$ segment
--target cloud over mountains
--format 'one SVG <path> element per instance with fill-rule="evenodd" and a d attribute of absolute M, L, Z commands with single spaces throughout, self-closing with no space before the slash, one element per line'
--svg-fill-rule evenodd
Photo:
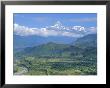
<path fill-rule="evenodd" d="M 60 36 L 75 37 L 79 37 L 83 36 L 87 34 L 96 33 L 97 29 L 96 31 L 96 27 L 91 27 L 85 28 L 87 27 L 77 26 L 67 27 L 62 25 L 60 21 L 58 21 L 52 26 L 50 26 L 42 28 L 31 28 L 17 24 L 14 24 L 14 34 L 17 35 L 24 36 L 28 36 L 35 35 L 44 37 L 53 36 Z"/>

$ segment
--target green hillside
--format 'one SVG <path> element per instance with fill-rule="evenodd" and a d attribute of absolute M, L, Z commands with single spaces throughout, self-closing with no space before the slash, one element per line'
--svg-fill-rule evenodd
<path fill-rule="evenodd" d="M 88 35 L 83 37 L 76 40 L 76 43 L 75 41 L 74 46 L 84 48 L 91 47 L 95 47 L 96 49 L 97 45 L 97 35 L 95 34 L 90 34 Z"/>
<path fill-rule="evenodd" d="M 32 47 L 28 47 L 19 52 L 15 53 L 14 56 L 14 74 L 23 75 L 21 74 L 28 75 L 96 75 L 97 73 L 97 44 L 96 40 L 97 40 L 96 34 L 90 34 L 92 35 L 88 35 L 81 38 L 77 39 L 75 43 L 70 45 L 68 44 L 59 44 L 51 42 L 37 46 Z"/>

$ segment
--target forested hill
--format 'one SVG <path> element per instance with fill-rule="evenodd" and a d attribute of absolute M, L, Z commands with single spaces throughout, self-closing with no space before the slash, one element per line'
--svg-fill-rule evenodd
<path fill-rule="evenodd" d="M 49 58 L 54 57 L 71 57 L 77 55 L 85 55 L 85 54 L 90 52 L 90 54 L 92 54 L 91 52 L 93 52 L 93 54 L 96 53 L 97 39 L 96 41 L 97 37 L 96 34 L 91 34 L 86 36 L 85 36 L 76 40 L 74 43 L 75 44 L 68 45 L 70 44 L 59 44 L 51 42 L 37 46 L 24 48 L 22 51 L 16 53 L 15 56 L 17 58 L 21 58 L 24 56 L 41 57 Z"/>
<path fill-rule="evenodd" d="M 87 35 L 78 39 L 74 42 L 74 46 L 81 47 L 81 48 L 94 47 L 96 48 L 97 46 L 97 35 L 95 34 L 91 34 Z"/>
<path fill-rule="evenodd" d="M 29 47 L 25 48 L 20 51 L 15 53 L 14 56 L 14 72 L 15 74 L 36 75 L 96 75 L 97 73 L 97 49 L 96 36 L 95 34 L 93 35 L 88 35 L 78 39 L 76 41 L 73 45 L 73 42 L 71 45 L 67 44 L 59 44 L 51 42 L 44 44 L 38 45 L 40 46 Z"/>

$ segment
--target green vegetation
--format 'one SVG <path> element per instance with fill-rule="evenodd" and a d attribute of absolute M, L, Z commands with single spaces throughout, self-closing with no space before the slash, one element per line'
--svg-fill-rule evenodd
<path fill-rule="evenodd" d="M 72 45 L 62 44 L 58 44 L 50 42 L 50 43 L 45 44 L 33 47 L 28 47 L 21 51 L 14 54 L 14 58 L 17 58 L 15 59 L 14 60 L 14 74 L 21 75 L 96 75 L 97 73 L 97 52 L 96 35 L 94 38 L 94 35 L 89 35 L 89 36 L 82 38 L 81 38 L 75 42 L 76 43 Z"/>
<path fill-rule="evenodd" d="M 37 59 L 38 58 L 30 59 L 34 57 L 27 57 L 27 58 L 19 60 L 20 64 L 19 62 L 15 68 L 14 66 L 14 68 L 18 69 L 18 67 L 23 67 L 28 69 L 28 72 L 23 74 L 28 75 L 94 75 L 98 74 L 96 72 L 96 63 L 93 62 L 95 61 L 75 61 L 71 59 L 56 59 L 54 58 L 48 59 L 43 58 Z"/>

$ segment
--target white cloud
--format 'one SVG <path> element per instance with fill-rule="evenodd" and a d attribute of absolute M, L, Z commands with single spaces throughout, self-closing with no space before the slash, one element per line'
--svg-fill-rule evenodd
<path fill-rule="evenodd" d="M 83 36 L 83 33 L 81 32 L 85 32 L 85 28 L 80 27 L 82 28 L 79 30 L 74 30 L 76 31 L 80 31 L 78 32 L 72 32 L 73 29 L 69 30 L 71 29 L 67 30 L 61 30 L 49 29 L 48 27 L 44 28 L 31 28 L 24 26 L 22 26 L 18 24 L 14 24 L 14 34 L 22 36 L 29 36 L 33 35 L 45 37 L 52 36 L 61 36 L 74 37 L 79 37 Z M 90 33 L 92 31 L 96 31 L 95 27 L 91 27 L 90 29 Z"/>
<path fill-rule="evenodd" d="M 18 24 L 14 24 L 14 32 L 16 35 L 25 36 L 37 34 L 36 33 L 35 29 L 37 28 L 30 28 L 23 26 L 22 26 Z"/>
<path fill-rule="evenodd" d="M 92 32 L 96 32 L 97 31 L 96 27 L 90 27 L 90 29 Z"/>
<path fill-rule="evenodd" d="M 36 17 L 32 19 L 39 22 L 43 22 L 48 20 L 50 18 L 44 17 Z"/>
<path fill-rule="evenodd" d="M 78 34 L 77 34 L 70 32 L 64 32 L 63 31 L 62 36 L 75 37 L 80 37 L 84 35 Z"/>
<path fill-rule="evenodd" d="M 87 34 L 93 33 L 97 33 L 97 28 L 95 27 L 88 27 L 90 28 L 86 28 L 86 31 L 89 33 Z"/>
<path fill-rule="evenodd" d="M 81 18 L 69 19 L 69 21 L 74 22 L 94 22 L 95 21 L 96 23 L 97 19 L 98 18 L 94 17 L 92 18 Z"/>

